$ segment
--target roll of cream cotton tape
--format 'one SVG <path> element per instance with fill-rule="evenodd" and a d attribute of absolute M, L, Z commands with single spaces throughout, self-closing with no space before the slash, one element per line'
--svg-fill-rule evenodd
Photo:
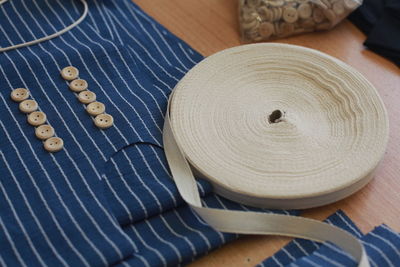
<path fill-rule="evenodd" d="M 210 56 L 198 64 L 179 82 L 171 95 L 164 127 L 164 147 L 173 178 L 183 199 L 210 225 L 221 231 L 251 234 L 274 234 L 298 237 L 319 241 L 331 241 L 354 256 L 361 266 L 369 266 L 362 245 L 354 237 L 338 228 L 320 222 L 298 217 L 271 214 L 213 209 L 202 207 L 192 170 L 212 183 L 216 192 L 232 200 L 258 207 L 281 208 L 306 208 L 319 206 L 339 200 L 357 191 L 367 183 L 384 154 L 388 138 L 388 119 L 383 103 L 374 87 L 359 73 L 339 60 L 317 51 L 297 46 L 281 44 L 255 44 L 231 48 Z"/>

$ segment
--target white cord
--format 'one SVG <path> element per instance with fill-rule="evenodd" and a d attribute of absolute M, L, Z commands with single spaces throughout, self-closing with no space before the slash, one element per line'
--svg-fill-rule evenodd
<path fill-rule="evenodd" d="M 82 16 L 72 24 L 57 32 L 47 36 L 34 40 L 19 44 L 13 45 L 8 47 L 0 48 L 0 53 L 3 52 L 15 49 L 32 45 L 45 41 L 52 39 L 61 35 L 70 30 L 79 24 L 84 20 L 87 15 L 88 11 L 88 5 L 86 1 L 87 0 L 80 0 L 84 7 L 84 10 Z M 9 0 L 0 0 L 0 5 L 8 1 Z"/>

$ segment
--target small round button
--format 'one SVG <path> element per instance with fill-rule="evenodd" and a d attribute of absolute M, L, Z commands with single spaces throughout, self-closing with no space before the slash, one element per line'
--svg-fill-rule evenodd
<path fill-rule="evenodd" d="M 281 28 L 280 30 L 281 36 L 287 36 L 291 35 L 295 31 L 295 27 L 294 24 L 288 23 L 282 23 L 280 28 Z"/>
<path fill-rule="evenodd" d="M 44 113 L 40 111 L 36 111 L 31 113 L 28 115 L 28 123 L 33 126 L 38 126 L 44 124 L 46 121 L 46 117 L 45 113 Z"/>
<path fill-rule="evenodd" d="M 27 99 L 30 95 L 28 90 L 24 88 L 17 88 L 11 92 L 11 98 L 13 101 L 20 102 Z"/>
<path fill-rule="evenodd" d="M 100 114 L 95 117 L 95 121 L 94 121 L 96 126 L 102 129 L 105 129 L 111 127 L 113 125 L 113 121 L 114 121 L 112 116 L 108 114 Z"/>
<path fill-rule="evenodd" d="M 70 81 L 76 79 L 77 77 L 78 79 L 79 73 L 78 69 L 72 66 L 70 66 L 63 68 L 61 71 L 61 75 L 63 79 Z"/>
<path fill-rule="evenodd" d="M 53 136 L 54 136 L 55 132 L 53 127 L 49 125 L 45 124 L 40 126 L 35 129 L 35 134 L 38 139 L 45 140 Z"/>
<path fill-rule="evenodd" d="M 88 88 L 88 84 L 86 80 L 80 79 L 76 79 L 72 81 L 71 81 L 69 85 L 69 87 L 72 91 L 76 92 L 80 92 L 86 90 Z"/>
<path fill-rule="evenodd" d="M 286 22 L 291 23 L 293 23 L 297 21 L 298 17 L 298 13 L 296 9 L 292 7 L 288 7 L 284 9 L 283 14 L 283 18 Z"/>
<path fill-rule="evenodd" d="M 260 24 L 259 29 L 259 33 L 261 37 L 265 38 L 269 38 L 274 32 L 274 27 L 272 23 L 268 22 L 264 22 Z"/>
<path fill-rule="evenodd" d="M 323 11 L 319 8 L 315 8 L 313 11 L 313 15 L 312 15 L 314 20 L 316 23 L 320 23 L 324 20 L 324 16 Z"/>
<path fill-rule="evenodd" d="M 340 16 L 340 15 L 344 14 L 345 10 L 344 3 L 342 1 L 338 1 L 334 3 L 332 7 L 333 11 L 337 14 L 336 15 Z"/>
<path fill-rule="evenodd" d="M 306 3 L 302 3 L 298 8 L 298 13 L 299 17 L 303 19 L 307 19 L 307 18 L 311 17 L 312 13 L 312 9 L 310 4 Z"/>
<path fill-rule="evenodd" d="M 328 20 L 332 22 L 335 21 L 336 17 L 336 15 L 334 11 L 330 9 L 323 9 L 323 14 Z"/>
<path fill-rule="evenodd" d="M 96 101 L 89 104 L 86 109 L 89 114 L 93 116 L 96 116 L 105 112 L 105 105 L 103 103 L 99 102 Z"/>
<path fill-rule="evenodd" d="M 88 104 L 95 101 L 96 99 L 96 94 L 93 92 L 87 90 L 79 93 L 78 98 L 81 103 Z"/>
<path fill-rule="evenodd" d="M 344 0 L 344 4 L 347 9 L 352 10 L 354 9 L 360 5 L 359 1 L 351 0 Z"/>
<path fill-rule="evenodd" d="M 27 99 L 29 100 L 25 100 L 21 102 L 20 101 L 19 107 L 20 111 L 24 113 L 30 113 L 37 110 L 38 108 L 38 104 L 35 100 Z"/>
<path fill-rule="evenodd" d="M 52 137 L 48 139 L 44 142 L 44 148 L 49 152 L 56 152 L 60 151 L 63 147 L 64 143 L 62 139 L 58 137 Z"/>
<path fill-rule="evenodd" d="M 268 1 L 268 4 L 273 7 L 279 7 L 284 5 L 285 1 L 283 0 L 274 0 L 272 1 Z"/>

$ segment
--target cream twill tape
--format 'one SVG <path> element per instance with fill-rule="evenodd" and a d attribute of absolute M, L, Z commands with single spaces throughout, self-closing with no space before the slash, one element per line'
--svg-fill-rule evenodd
<path fill-rule="evenodd" d="M 321 242 L 330 241 L 349 253 L 357 260 L 360 266 L 370 266 L 362 245 L 355 237 L 336 227 L 314 220 L 293 216 L 206 208 L 202 206 L 194 175 L 205 178 L 212 183 L 217 193 L 238 202 L 258 207 L 293 209 L 321 206 L 341 199 L 355 192 L 366 184 L 383 156 L 388 138 L 388 119 L 383 103 L 374 87 L 359 73 L 339 60 L 317 51 L 301 47 L 283 44 L 255 44 L 231 48 L 208 57 L 191 69 L 177 85 L 170 97 L 164 128 L 164 147 L 173 178 L 183 199 L 209 224 L 219 231 L 246 234 L 280 235 L 303 238 Z"/>

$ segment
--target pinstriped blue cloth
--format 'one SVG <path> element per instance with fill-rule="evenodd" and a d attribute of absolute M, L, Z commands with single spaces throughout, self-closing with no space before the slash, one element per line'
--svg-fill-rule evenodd
<path fill-rule="evenodd" d="M 180 78 L 202 57 L 142 12 L 129 1 L 93 1 L 89 2 L 90 11 L 86 20 L 76 28 L 58 38 L 37 45 L 0 54 L 1 119 L 0 124 L 1 211 L 0 252 L 2 265 L 15 266 L 100 266 L 120 263 L 135 266 L 172 266 L 189 261 L 233 239 L 236 235 L 218 233 L 203 223 L 182 201 L 169 175 L 161 143 L 163 118 L 169 93 Z M 0 45 L 4 46 L 41 37 L 64 27 L 80 16 L 82 8 L 78 1 L 46 0 L 42 1 L 14 0 L 0 6 Z M 48 122 L 65 142 L 64 150 L 52 155 L 43 150 L 42 143 L 34 137 L 34 130 L 26 121 L 26 116 L 18 111 L 18 105 L 10 100 L 10 91 L 18 87 L 26 87 L 47 116 Z M 91 118 L 60 76 L 59 70 L 71 64 L 80 70 L 80 77 L 88 81 L 89 87 L 106 106 L 106 111 L 115 118 L 114 126 L 104 131 L 95 127 Z M 219 198 L 212 194 L 210 185 L 199 180 L 199 187 L 207 205 L 224 208 L 246 209 L 244 207 Z"/>
<path fill-rule="evenodd" d="M 272 256 L 261 263 L 257 267 L 289 266 L 293 267 L 319 266 L 339 266 L 343 267 L 350 266 L 358 266 L 352 257 L 332 244 L 328 243 L 323 244 L 301 239 L 295 239 L 283 248 Z M 395 232 L 385 225 L 378 226 L 372 231 L 365 235 L 358 228 L 341 210 L 326 219 L 325 222 L 339 227 L 347 231 L 360 239 L 364 246 L 369 258 L 370 265 L 375 267 L 382 266 L 392 266 L 390 267 L 400 266 L 400 234 Z"/>
<path fill-rule="evenodd" d="M 202 56 L 144 13 L 129 0 L 108 1 L 104 0 L 90 0 L 88 17 L 78 27 L 55 39 L 37 45 L 0 54 L 0 239 L 0 264 L 6 266 L 96 266 L 113 265 L 136 266 L 174 266 L 187 263 L 237 237 L 236 235 L 219 233 L 208 226 L 183 203 L 170 177 L 162 147 L 162 127 L 168 96 L 175 84 Z M 4 47 L 50 34 L 72 23 L 82 13 L 82 6 L 76 0 L 46 0 L 40 1 L 12 0 L 0 7 L 0 45 Z M 48 122 L 65 142 L 64 150 L 53 154 L 47 153 L 34 135 L 34 130 L 26 121 L 26 116 L 18 111 L 18 105 L 10 100 L 10 91 L 18 87 L 26 87 L 47 116 Z M 88 81 L 89 87 L 106 106 L 106 111 L 115 118 L 114 126 L 104 131 L 95 127 L 91 118 L 60 76 L 59 70 L 71 64 L 80 70 L 80 77 Z M 243 210 L 252 209 L 223 199 L 213 194 L 207 182 L 199 180 L 198 184 L 205 206 Z M 295 212 L 273 211 L 286 214 Z"/>

